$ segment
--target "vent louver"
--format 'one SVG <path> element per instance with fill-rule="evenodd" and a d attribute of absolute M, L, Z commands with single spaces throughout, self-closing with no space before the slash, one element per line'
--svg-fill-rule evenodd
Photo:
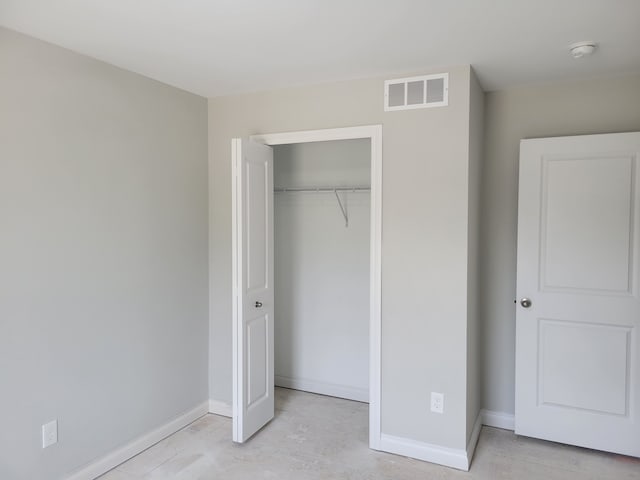
<path fill-rule="evenodd" d="M 448 73 L 439 74 L 390 80 L 385 81 L 384 104 L 385 111 L 391 111 L 435 107 L 439 107 L 448 105 Z"/>

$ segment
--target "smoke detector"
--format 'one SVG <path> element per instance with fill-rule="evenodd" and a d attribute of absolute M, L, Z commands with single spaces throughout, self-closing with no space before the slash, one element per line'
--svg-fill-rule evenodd
<path fill-rule="evenodd" d="M 593 54 L 597 47 L 596 43 L 592 41 L 584 41 L 575 43 L 569 46 L 570 53 L 572 57 L 576 59 L 584 57 Z"/>

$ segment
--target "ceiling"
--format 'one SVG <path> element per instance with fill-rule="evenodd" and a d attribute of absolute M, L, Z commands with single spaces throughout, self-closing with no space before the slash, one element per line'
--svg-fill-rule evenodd
<path fill-rule="evenodd" d="M 517 85 L 640 72 L 640 0 L 0 0 L 0 25 L 207 97 L 341 80 L 399 74 L 462 64 L 473 65 L 485 90 L 497 90 Z M 568 53 L 568 44 L 583 40 L 595 40 L 600 45 L 595 55 L 575 61 Z"/>

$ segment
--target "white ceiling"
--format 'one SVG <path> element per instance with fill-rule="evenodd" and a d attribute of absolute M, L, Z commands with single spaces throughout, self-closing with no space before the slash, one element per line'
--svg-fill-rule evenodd
<path fill-rule="evenodd" d="M 473 64 L 486 91 L 523 84 L 640 72 L 640 0 L 0 0 L 0 25 L 13 29 L 207 97 L 330 81 L 405 73 L 452 65 Z M 596 40 L 600 47 L 594 56 L 575 61 L 568 55 L 568 44 L 583 40 Z"/>

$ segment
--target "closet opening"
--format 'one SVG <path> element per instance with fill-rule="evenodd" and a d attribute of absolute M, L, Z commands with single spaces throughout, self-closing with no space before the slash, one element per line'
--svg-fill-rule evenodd
<path fill-rule="evenodd" d="M 344 405 L 359 405 L 358 418 L 368 418 L 369 448 L 380 449 L 380 348 L 382 127 L 369 126 L 261 135 L 232 140 L 233 322 L 233 441 L 243 443 L 272 419 L 277 424 L 276 402 L 294 407 L 321 399 L 303 391 L 335 398 Z M 364 435 L 366 422 L 356 427 Z M 339 398 L 362 402 L 350 404 Z"/>
<path fill-rule="evenodd" d="M 275 386 L 369 403 L 369 296 L 371 143 L 369 139 L 343 140 L 280 145 L 273 148 L 274 220 L 274 284 Z"/>

